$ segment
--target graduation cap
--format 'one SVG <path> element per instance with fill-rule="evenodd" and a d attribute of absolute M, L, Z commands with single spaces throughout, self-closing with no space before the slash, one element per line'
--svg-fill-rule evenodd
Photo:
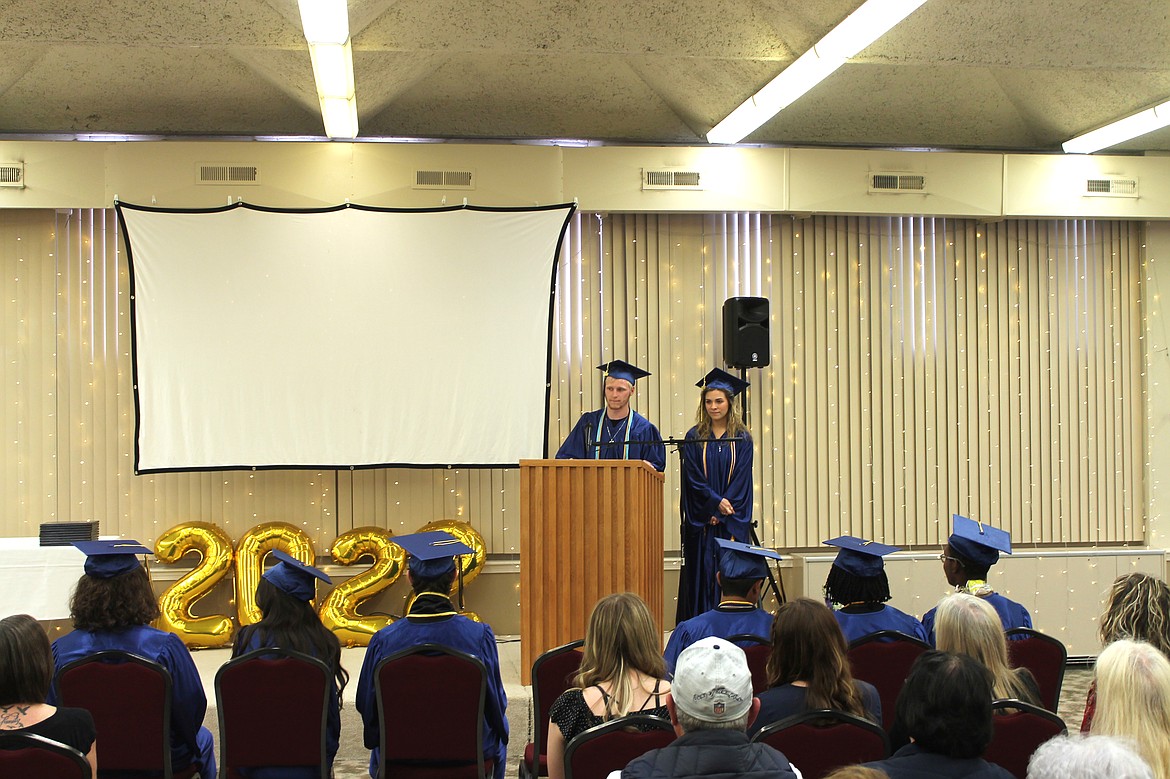
<path fill-rule="evenodd" d="M 87 557 L 84 566 L 85 573 L 96 578 L 107 579 L 132 571 L 141 565 L 137 555 L 143 554 L 152 555 L 153 551 L 134 540 L 114 539 L 77 541 L 72 544 Z"/>
<path fill-rule="evenodd" d="M 597 370 L 603 370 L 605 378 L 613 378 L 620 379 L 628 381 L 632 386 L 638 379 L 648 377 L 651 373 L 622 360 L 614 360 L 607 363 L 597 366 Z"/>
<path fill-rule="evenodd" d="M 877 576 L 884 571 L 883 557 L 895 551 L 900 551 L 898 547 L 888 545 L 851 536 L 841 536 L 821 542 L 827 545 L 838 547 L 839 551 L 833 565 L 855 576 L 866 578 Z"/>
<path fill-rule="evenodd" d="M 455 555 L 475 554 L 474 550 L 453 535 L 444 531 L 429 531 L 403 536 L 396 536 L 391 539 L 408 553 L 408 568 L 414 576 L 429 579 L 438 577 L 455 570 Z"/>
<path fill-rule="evenodd" d="M 708 372 L 705 377 L 696 383 L 696 387 L 719 389 L 724 391 L 730 399 L 749 387 L 750 383 L 731 374 L 719 368 L 715 368 Z"/>
<path fill-rule="evenodd" d="M 313 599 L 316 593 L 316 579 L 332 585 L 332 579 L 322 571 L 295 558 L 281 550 L 272 550 L 271 555 L 280 561 L 261 576 L 282 591 L 300 600 L 309 601 Z"/>
<path fill-rule="evenodd" d="M 1009 533 L 1003 530 L 989 526 L 975 520 L 954 514 L 952 532 L 947 542 L 952 551 L 961 557 L 979 566 L 992 566 L 998 561 L 999 552 L 1011 554 L 1011 541 Z"/>
<path fill-rule="evenodd" d="M 768 576 L 768 568 L 767 559 L 782 559 L 778 553 L 771 549 L 721 538 L 715 538 L 719 548 L 719 571 L 724 579 L 761 579 Z"/>

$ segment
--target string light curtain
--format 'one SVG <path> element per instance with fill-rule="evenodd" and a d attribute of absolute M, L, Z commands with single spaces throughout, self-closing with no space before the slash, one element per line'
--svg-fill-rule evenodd
<path fill-rule="evenodd" d="M 762 541 L 783 548 L 816 548 L 822 539 L 847 532 L 906 546 L 939 544 L 955 511 L 1010 529 L 1017 544 L 1101 544 L 1144 540 L 1141 280 L 1143 276 L 1140 224 L 1102 221 L 1006 221 L 984 226 L 968 220 L 724 214 L 578 214 L 566 234 L 555 299 L 549 444 L 551 454 L 582 412 L 602 405 L 599 363 L 626 358 L 655 374 L 640 383 L 633 403 L 669 437 L 681 437 L 694 422 L 699 397 L 694 383 L 722 357 L 721 305 L 727 297 L 749 295 L 771 299 L 772 364 L 749 372 L 749 416 L 756 443 L 756 515 Z M 213 521 L 235 539 L 260 522 L 287 521 L 304 528 L 322 553 L 336 535 L 357 526 L 378 525 L 402 534 L 441 517 L 468 520 L 482 533 L 493 556 L 518 553 L 519 477 L 515 470 L 236 471 L 132 476 L 133 406 L 126 269 L 113 210 L 34 211 L 0 210 L 0 281 L 5 351 L 0 387 L 5 437 L 0 444 L 5 535 L 35 535 L 42 520 L 101 520 L 101 531 L 149 542 L 174 523 Z M 677 549 L 678 462 L 667 461 L 667 549 Z M 506 378 L 484 392 L 507 392 Z"/>

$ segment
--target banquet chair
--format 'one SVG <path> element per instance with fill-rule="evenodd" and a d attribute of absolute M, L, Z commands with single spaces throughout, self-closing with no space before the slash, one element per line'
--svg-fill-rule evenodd
<path fill-rule="evenodd" d="M 752 741 L 765 743 L 782 752 L 789 761 L 800 769 L 804 779 L 820 779 L 839 767 L 883 759 L 889 755 L 889 740 L 882 727 L 865 719 L 841 711 L 822 709 L 808 711 L 764 726 L 753 736 Z"/>
<path fill-rule="evenodd" d="M 770 639 L 754 634 L 739 634 L 728 637 L 728 640 L 744 649 L 752 679 L 753 692 L 756 696 L 768 688 L 766 666 L 771 650 L 771 644 Z"/>
<path fill-rule="evenodd" d="M 92 777 L 91 767 L 85 756 L 77 749 L 37 734 L 30 733 L 0 732 L 0 776 L 24 779 L 88 779 Z"/>
<path fill-rule="evenodd" d="M 993 716 L 993 737 L 983 756 L 986 761 L 998 764 L 1018 779 L 1026 779 L 1028 763 L 1032 755 L 1040 745 L 1052 738 L 1067 733 L 1067 727 L 1061 718 L 1055 714 L 1040 707 L 1013 699 L 1001 699 L 993 702 L 991 707 L 998 712 L 1013 710 L 1008 713 L 998 713 Z"/>
<path fill-rule="evenodd" d="M 122 650 L 105 650 L 70 662 L 58 670 L 53 679 L 56 698 L 60 705 L 87 709 L 92 715 L 101 749 L 100 757 L 102 778 L 157 776 L 166 779 L 188 779 L 198 774 L 197 764 L 174 768 L 171 757 L 171 734 L 172 680 L 169 671 L 157 663 Z"/>
<path fill-rule="evenodd" d="M 549 718 L 552 705 L 563 692 L 573 686 L 572 679 L 579 668 L 583 654 L 582 650 L 583 640 L 577 640 L 544 652 L 534 662 L 532 668 L 532 704 L 536 720 L 533 725 L 533 741 L 526 744 L 519 770 L 520 779 L 531 779 L 548 775 L 547 752 Z"/>
<path fill-rule="evenodd" d="M 377 778 L 412 779 L 484 779 L 494 771 L 494 762 L 483 755 L 483 734 L 488 671 L 480 659 L 449 647 L 428 643 L 402 650 L 382 659 L 374 669 L 375 688 L 380 734 L 380 759 Z M 434 718 L 419 715 L 418 702 L 426 702 L 441 714 L 442 727 L 437 727 Z"/>
<path fill-rule="evenodd" d="M 669 745 L 677 737 L 671 721 L 645 714 L 632 714 L 602 723 L 580 733 L 567 744 L 565 752 L 565 779 L 604 779 L 613 771 L 623 769 L 627 763 L 651 750 Z"/>
<path fill-rule="evenodd" d="M 871 683 L 877 689 L 881 702 L 883 719 L 882 726 L 888 732 L 893 724 L 896 700 L 914 662 L 919 655 L 931 648 L 926 642 L 898 631 L 882 630 L 855 640 L 850 643 L 848 652 L 854 678 Z"/>
<path fill-rule="evenodd" d="M 1014 628 L 1006 631 L 1008 657 L 1011 667 L 1026 667 L 1035 678 L 1041 695 L 1041 701 L 1049 711 L 1056 713 L 1064 677 L 1067 658 L 1067 651 L 1062 642 L 1057 639 L 1030 628 Z"/>
<path fill-rule="evenodd" d="M 226 779 L 244 779 L 240 769 L 259 767 L 308 766 L 319 768 L 321 779 L 329 778 L 326 738 L 330 697 L 333 693 L 330 670 L 321 660 L 302 653 L 281 648 L 261 648 L 232 659 L 218 670 L 214 680 L 219 726 L 219 772 Z"/>

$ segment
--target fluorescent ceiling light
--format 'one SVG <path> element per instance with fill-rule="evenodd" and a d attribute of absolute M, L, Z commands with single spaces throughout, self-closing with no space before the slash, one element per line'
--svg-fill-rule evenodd
<path fill-rule="evenodd" d="M 323 97 L 320 102 L 326 134 L 331 138 L 338 138 L 349 139 L 356 138 L 358 130 L 358 122 L 355 98 L 341 98 Z"/>
<path fill-rule="evenodd" d="M 326 133 L 331 138 L 356 138 L 358 131 L 351 42 L 349 36 L 347 0 L 299 0 L 303 28 L 309 46 L 315 81 Z"/>
<path fill-rule="evenodd" d="M 298 0 L 304 34 L 308 43 L 326 43 L 343 44 L 349 37 L 347 0 Z"/>
<path fill-rule="evenodd" d="M 1063 143 L 1062 148 L 1067 153 L 1087 154 L 1117 145 L 1129 140 L 1170 125 L 1170 100 L 1153 107 L 1116 121 L 1105 126 L 1073 138 Z"/>
<path fill-rule="evenodd" d="M 818 84 L 852 57 L 875 41 L 924 4 L 927 0 L 868 0 L 760 90 L 715 126 L 707 135 L 708 142 L 725 144 L 738 142 Z"/>
<path fill-rule="evenodd" d="M 319 97 L 329 97 L 348 98 L 354 96 L 354 80 L 351 47 L 347 40 L 343 45 L 331 44 L 309 44 L 310 52 L 317 90 Z"/>

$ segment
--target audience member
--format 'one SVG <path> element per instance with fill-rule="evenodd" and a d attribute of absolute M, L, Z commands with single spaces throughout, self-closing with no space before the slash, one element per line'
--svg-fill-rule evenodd
<path fill-rule="evenodd" d="M 889 582 L 884 567 L 883 557 L 899 548 L 850 536 L 841 536 L 822 543 L 840 548 L 824 584 L 825 599 L 835 607 L 834 615 L 848 643 L 876 632 L 887 630 L 897 631 L 925 641 L 927 637 L 925 629 L 919 620 L 887 604 L 891 597 Z"/>
<path fill-rule="evenodd" d="M 1072 735 L 1053 738 L 1041 745 L 1033 754 L 1029 762 L 1027 774 L 1028 779 L 1153 779 L 1153 774 L 1149 766 L 1124 740 L 1102 735 Z"/>
<path fill-rule="evenodd" d="M 757 715 L 761 703 L 752 696 L 751 676 L 743 650 L 724 639 L 709 636 L 689 646 L 679 656 L 671 694 L 667 698 L 667 704 L 678 738 L 668 746 L 652 751 L 630 762 L 622 773 L 623 779 L 650 777 L 655 779 L 715 776 L 754 779 L 776 779 L 799 776 L 783 754 L 766 744 L 750 742 L 745 731 Z"/>
<path fill-rule="evenodd" d="M 718 606 L 677 625 L 668 642 L 665 653 L 667 670 L 672 672 L 679 653 L 698 639 L 710 636 L 726 638 L 743 634 L 756 635 L 766 639 L 770 636 L 773 616 L 759 607 L 761 590 L 768 574 L 767 559 L 780 559 L 780 555 L 772 550 L 717 537 L 716 542 L 719 550 L 717 580 L 722 595 Z"/>
<path fill-rule="evenodd" d="M 322 660 L 333 674 L 334 684 L 327 716 L 326 748 L 327 764 L 331 768 L 339 746 L 341 693 L 349 678 L 340 661 L 340 644 L 335 634 L 325 628 L 311 602 L 315 596 L 316 580 L 332 583 L 328 576 L 316 568 L 302 563 L 279 549 L 271 553 L 279 562 L 263 574 L 256 588 L 256 603 L 263 616 L 258 623 L 241 628 L 235 639 L 233 658 L 260 648 L 276 647 L 296 651 Z M 321 772 L 317 766 L 282 766 L 261 768 L 241 769 L 240 773 L 251 779 L 319 779 Z"/>
<path fill-rule="evenodd" d="M 1092 727 L 1093 733 L 1130 739 L 1135 743 L 1136 750 L 1150 766 L 1156 779 L 1170 779 L 1170 660 L 1150 644 L 1120 638 L 1105 648 L 1098 658 L 1096 666 L 1097 708 Z"/>
<path fill-rule="evenodd" d="M 159 606 L 146 570 L 136 555 L 153 553 L 133 540 L 75 541 L 75 546 L 87 555 L 83 574 L 78 581 L 70 603 L 73 631 L 53 642 L 52 649 L 57 670 L 71 662 L 105 650 L 122 650 L 158 663 L 170 673 L 172 681 L 171 734 L 172 766 L 175 771 L 197 764 L 202 779 L 215 779 L 216 769 L 213 735 L 202 724 L 206 710 L 206 698 L 203 685 L 189 651 L 177 635 L 154 628 L 149 624 L 160 616 Z"/>
<path fill-rule="evenodd" d="M 1025 668 L 1012 669 L 1008 661 L 1006 640 L 998 615 L 988 602 L 966 593 L 954 593 L 942 598 L 936 609 L 936 642 L 939 650 L 968 655 L 981 663 L 991 672 L 993 679 L 992 699 L 1015 699 L 1039 706 L 1043 705 L 1037 683 L 1031 672 Z"/>
<path fill-rule="evenodd" d="M 1004 630 L 1019 627 L 1033 627 L 1030 615 L 1025 607 L 994 591 L 987 581 L 989 568 L 998 562 L 1000 551 L 1011 555 L 1011 539 L 1007 532 L 958 515 L 954 515 L 952 532 L 940 556 L 946 578 L 956 591 L 963 592 L 985 599 L 995 610 L 999 616 Z M 932 608 L 923 617 L 922 621 L 930 643 L 935 643 L 935 612 Z"/>
<path fill-rule="evenodd" d="M 507 703 L 501 678 L 495 637 L 490 627 L 459 614 L 449 598 L 456 576 L 456 555 L 473 554 L 474 550 L 444 531 L 430 531 L 406 536 L 397 536 L 393 540 L 406 551 L 408 580 L 416 596 L 405 617 L 384 627 L 373 636 L 367 648 L 356 691 L 356 706 L 364 721 L 364 745 L 371 750 L 370 775 L 376 777 L 379 763 L 380 728 L 374 672 L 381 660 L 403 650 L 426 643 L 438 644 L 474 656 L 483 662 L 487 671 L 487 688 L 482 742 L 484 758 L 494 760 L 494 779 L 504 779 L 506 747 L 509 733 L 505 711 Z M 402 705 L 416 705 L 424 702 L 411 701 Z M 441 700 L 431 704 L 441 706 Z"/>
<path fill-rule="evenodd" d="M 915 662 L 896 702 L 896 726 L 908 735 L 912 742 L 897 750 L 889 759 L 865 764 L 885 771 L 891 779 L 963 778 L 968 779 L 1012 779 L 1012 775 L 1000 766 L 986 762 L 981 757 L 992 738 L 992 678 L 990 672 L 971 656 L 927 650 Z"/>
<path fill-rule="evenodd" d="M 888 775 L 884 771 L 862 765 L 852 765 L 839 768 L 826 775 L 823 779 L 888 779 Z"/>
<path fill-rule="evenodd" d="M 96 774 L 96 733 L 93 719 L 88 711 L 78 708 L 57 707 L 44 703 L 48 696 L 53 672 L 53 660 L 48 639 L 43 629 L 31 616 L 22 614 L 0 619 L 0 732 L 35 734 L 72 747 L 86 756 L 92 773 Z"/>
<path fill-rule="evenodd" d="M 563 693 L 551 706 L 548 733 L 547 761 L 550 779 L 562 779 L 564 775 L 564 755 L 566 746 L 576 735 L 603 722 L 633 713 L 648 714 L 665 719 L 669 717 L 665 701 L 671 685 L 665 681 L 665 664 L 660 651 L 660 635 L 647 605 L 634 593 L 616 593 L 603 598 L 594 605 L 586 631 L 582 662 L 572 688 Z"/>
<path fill-rule="evenodd" d="M 872 684 L 852 678 L 844 637 L 829 608 L 823 603 L 807 598 L 799 598 L 781 605 L 773 624 L 771 653 L 767 662 L 768 689 L 760 694 L 760 711 L 751 735 L 764 726 L 811 709 L 833 709 L 881 723 L 882 716 L 880 696 Z"/>

